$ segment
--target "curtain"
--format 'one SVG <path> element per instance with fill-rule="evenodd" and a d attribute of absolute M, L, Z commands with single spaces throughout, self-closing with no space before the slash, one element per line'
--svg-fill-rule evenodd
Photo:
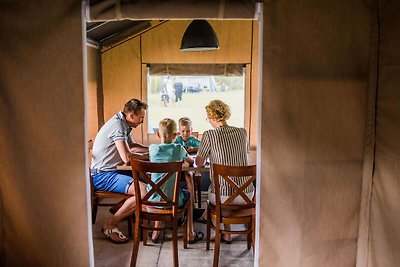
<path fill-rule="evenodd" d="M 176 76 L 181 75 L 209 75 L 232 76 L 242 76 L 243 74 L 244 64 L 149 64 L 148 66 L 149 70 L 149 74 L 154 75 L 172 75 Z"/>

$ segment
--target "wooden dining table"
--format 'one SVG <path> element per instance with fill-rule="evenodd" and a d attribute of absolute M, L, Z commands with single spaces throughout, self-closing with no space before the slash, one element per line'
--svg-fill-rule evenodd
<path fill-rule="evenodd" d="M 201 172 L 208 171 L 210 170 L 210 166 L 208 162 L 205 166 L 200 167 L 194 166 L 190 166 L 186 164 L 183 164 L 182 169 L 182 171 L 186 172 L 190 171 Z M 129 165 L 120 165 L 122 166 L 117 166 L 117 170 L 122 170 L 126 171 L 127 170 L 131 170 L 131 166 Z"/>
<path fill-rule="evenodd" d="M 182 167 L 182 171 L 186 172 L 190 171 L 201 172 L 208 172 L 210 169 L 210 164 L 208 160 L 207 160 L 205 165 L 201 167 L 195 166 L 190 166 L 185 162 Z M 249 160 L 249 164 L 252 165 L 256 164 L 256 151 L 251 149 L 248 155 Z M 127 171 L 131 170 L 131 166 L 129 165 L 119 165 L 121 166 L 117 166 L 117 170 L 122 170 Z M 194 154 L 190 156 L 194 159 L 194 158 L 196 155 Z"/>

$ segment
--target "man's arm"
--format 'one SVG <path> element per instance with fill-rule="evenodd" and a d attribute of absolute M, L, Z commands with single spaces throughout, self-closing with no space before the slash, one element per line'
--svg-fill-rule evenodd
<path fill-rule="evenodd" d="M 128 145 L 131 152 L 134 153 L 148 153 L 148 146 L 146 146 L 142 144 L 137 143 L 132 141 L 128 141 Z"/>
<path fill-rule="evenodd" d="M 142 160 L 148 160 L 149 157 L 148 152 L 148 148 L 143 146 L 141 151 L 144 151 L 142 152 L 137 152 L 135 148 L 133 152 L 131 148 L 130 148 L 128 143 L 124 140 L 123 140 L 114 141 L 120 156 L 124 163 L 124 164 L 128 164 L 130 160 L 131 157 L 136 158 Z"/>
<path fill-rule="evenodd" d="M 128 142 L 128 145 L 132 154 L 132 157 L 142 160 L 149 160 L 149 150 L 148 146 L 145 146 L 141 144 L 137 143 L 130 141 L 132 142 Z"/>
<path fill-rule="evenodd" d="M 114 142 L 116 143 L 115 144 L 119 154 L 123 162 L 126 164 L 130 161 L 130 156 L 131 158 L 132 154 L 129 149 L 127 142 L 124 140 L 118 140 Z"/>

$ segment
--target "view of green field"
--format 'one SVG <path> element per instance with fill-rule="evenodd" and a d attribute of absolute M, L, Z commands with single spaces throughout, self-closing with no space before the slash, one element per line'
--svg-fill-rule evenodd
<path fill-rule="evenodd" d="M 182 101 L 175 103 L 168 103 L 166 107 L 162 101 L 159 93 L 149 93 L 147 102 L 149 106 L 147 114 L 149 132 L 151 133 L 154 128 L 158 128 L 159 121 L 164 118 L 171 118 L 177 121 L 180 118 L 185 116 L 190 117 L 193 123 L 193 130 L 201 133 L 212 127 L 206 119 L 205 107 L 211 100 L 218 99 L 223 101 L 230 106 L 232 115 L 228 122 L 229 125 L 240 127 L 244 127 L 244 90 L 229 90 L 222 92 L 209 92 L 205 91 L 196 93 L 183 93 Z"/>

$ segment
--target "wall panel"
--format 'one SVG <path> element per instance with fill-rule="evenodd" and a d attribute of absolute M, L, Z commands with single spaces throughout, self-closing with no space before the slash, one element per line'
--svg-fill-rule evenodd
<path fill-rule="evenodd" d="M 98 81 L 99 67 L 99 54 L 97 48 L 87 47 L 88 75 L 87 88 L 88 88 L 87 97 L 87 108 L 88 114 L 87 112 L 88 122 L 88 139 L 93 141 L 98 131 L 98 100 L 97 94 L 98 90 L 102 90 L 97 86 L 99 86 Z"/>
<path fill-rule="evenodd" d="M 218 37 L 220 44 L 220 50 L 200 52 L 183 52 L 179 51 L 181 40 L 184 33 L 187 27 L 191 21 L 168 21 L 150 31 L 143 34 L 142 38 L 143 42 L 142 49 L 142 62 L 145 63 L 251 63 L 251 33 L 252 21 L 248 20 L 234 21 L 235 20 L 223 21 L 214 21 L 210 20 L 209 22 L 214 29 Z"/>
<path fill-rule="evenodd" d="M 119 111 L 123 109 L 124 103 L 130 99 L 135 98 L 141 98 L 141 79 L 140 46 L 140 38 L 137 37 L 117 46 L 116 48 L 110 49 L 102 54 L 103 85 L 104 105 L 104 119 L 106 121 Z M 135 141 L 142 142 L 142 136 L 141 131 L 142 126 L 139 126 L 137 129 L 132 131 L 132 135 Z"/>
<path fill-rule="evenodd" d="M 262 116 L 258 106 L 259 102 L 259 79 L 261 78 L 259 74 L 260 69 L 259 62 L 259 50 L 260 46 L 259 41 L 259 22 L 254 20 L 252 31 L 252 51 L 251 49 L 252 60 L 250 74 L 250 88 L 248 97 L 251 99 L 249 100 L 250 108 L 249 113 L 250 117 L 248 121 L 249 122 L 250 136 L 250 147 L 257 147 L 258 138 L 259 116 Z"/>

